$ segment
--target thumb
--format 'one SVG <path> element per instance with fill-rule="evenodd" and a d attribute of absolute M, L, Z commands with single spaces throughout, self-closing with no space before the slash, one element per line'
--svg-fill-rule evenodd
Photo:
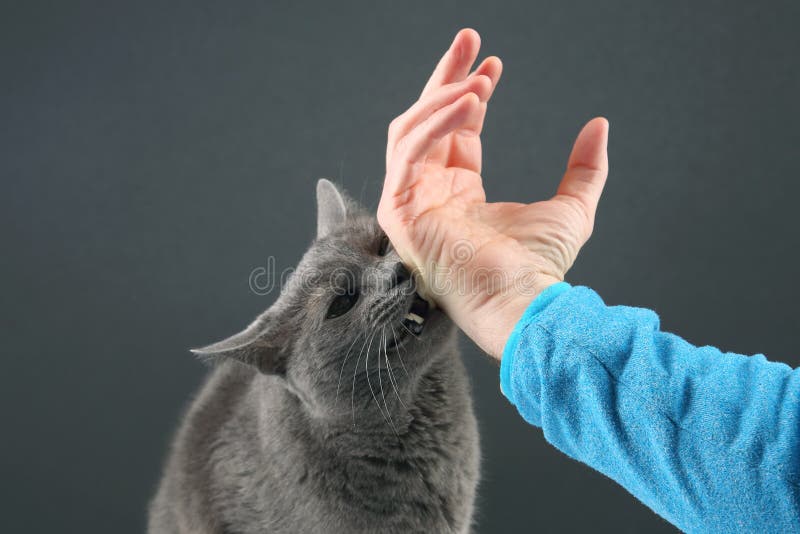
<path fill-rule="evenodd" d="M 578 135 L 569 158 L 565 174 L 556 193 L 573 197 L 580 201 L 586 210 L 590 222 L 593 223 L 597 206 L 608 174 L 608 161 L 607 150 L 609 123 L 605 118 L 599 117 L 593 119 L 586 124 Z"/>

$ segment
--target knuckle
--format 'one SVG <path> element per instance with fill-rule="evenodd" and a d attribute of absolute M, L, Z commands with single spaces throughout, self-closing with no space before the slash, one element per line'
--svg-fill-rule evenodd
<path fill-rule="evenodd" d="M 388 128 L 388 132 L 390 136 L 392 136 L 397 133 L 400 127 L 400 117 L 397 117 L 391 121 Z"/>
<path fill-rule="evenodd" d="M 407 136 L 398 140 L 395 147 L 395 154 L 404 154 L 407 152 L 409 143 Z"/>

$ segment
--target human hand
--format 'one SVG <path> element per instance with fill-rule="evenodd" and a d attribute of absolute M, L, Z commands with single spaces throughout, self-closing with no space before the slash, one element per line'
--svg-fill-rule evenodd
<path fill-rule="evenodd" d="M 608 173 L 607 150 L 608 122 L 602 118 L 592 119 L 578 135 L 556 195 L 549 200 L 532 203 L 487 203 L 482 183 L 480 134 L 488 102 L 500 78 L 503 66 L 497 57 L 488 57 L 469 75 L 480 48 L 480 37 L 473 29 L 460 30 L 432 74 L 418 101 L 390 124 L 387 145 L 385 183 L 378 210 L 378 220 L 404 262 L 414 269 L 422 283 L 425 295 L 434 299 L 466 334 L 489 354 L 500 360 L 505 343 L 524 310 L 545 287 L 562 280 L 592 232 L 595 212 Z"/>

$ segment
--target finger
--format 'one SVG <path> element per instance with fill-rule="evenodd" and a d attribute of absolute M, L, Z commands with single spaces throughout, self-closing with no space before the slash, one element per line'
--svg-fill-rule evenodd
<path fill-rule="evenodd" d="M 437 109 L 448 104 L 460 96 L 469 92 L 475 93 L 481 101 L 481 112 L 474 115 L 468 124 L 463 125 L 459 132 L 463 135 L 477 138 L 483 127 L 488 102 L 498 83 L 503 70 L 503 64 L 498 57 L 494 56 L 485 59 L 464 81 L 446 85 L 438 89 L 420 100 L 405 113 L 393 121 L 389 128 L 389 137 L 386 148 L 386 164 L 388 168 L 397 142 L 418 124 L 426 119 Z M 456 148 L 461 148 L 457 166 L 462 166 L 479 173 L 481 168 L 480 140 L 476 139 L 477 147 L 472 140 L 463 139 Z M 480 85 L 476 85 L 476 79 L 481 80 Z M 490 81 L 487 86 L 485 80 Z"/>
<path fill-rule="evenodd" d="M 608 173 L 608 161 L 607 150 L 609 123 L 605 118 L 599 117 L 588 122 L 578 135 L 569 158 L 566 172 L 558 189 L 558 194 L 566 195 L 578 199 L 584 206 L 591 222 L 593 222 L 596 210 Z"/>
<path fill-rule="evenodd" d="M 500 59 L 496 56 L 492 56 L 485 59 L 473 72 L 470 77 L 483 75 L 488 77 L 492 82 L 492 86 L 491 91 L 485 100 L 488 101 L 491 97 L 494 90 L 499 82 L 503 69 L 503 65 Z"/>
<path fill-rule="evenodd" d="M 467 127 L 470 123 L 474 124 L 479 117 L 481 110 L 479 98 L 473 93 L 467 93 L 450 105 L 440 109 L 419 125 L 401 141 L 402 145 L 398 152 L 402 160 L 413 164 L 423 161 L 428 152 L 446 135 L 455 130 Z"/>
<path fill-rule="evenodd" d="M 444 86 L 437 89 L 419 100 L 404 113 L 396 118 L 390 126 L 387 147 L 387 161 L 393 151 L 394 144 L 417 124 L 426 118 L 437 109 L 452 102 L 457 98 L 468 92 L 473 92 L 477 94 L 482 102 L 487 102 L 491 97 L 499 81 L 503 68 L 501 60 L 495 55 L 484 60 L 465 80 Z"/>
<path fill-rule="evenodd" d="M 397 141 L 409 133 L 412 129 L 432 115 L 437 110 L 452 103 L 465 94 L 474 92 L 483 103 L 489 98 L 493 89 L 493 82 L 488 76 L 481 74 L 475 74 L 460 82 L 447 85 L 436 90 L 426 97 L 419 100 L 404 113 L 395 119 L 389 127 L 387 146 L 387 164 L 393 152 Z"/>
<path fill-rule="evenodd" d="M 417 164 L 423 161 L 426 154 L 443 137 L 470 120 L 475 113 L 480 111 L 480 101 L 475 93 L 468 93 L 455 101 L 437 111 L 400 141 L 395 156 L 386 168 L 386 180 L 384 181 L 382 198 L 389 198 L 397 196 L 411 188 L 414 184 L 414 169 Z"/>
<path fill-rule="evenodd" d="M 433 73 L 426 84 L 421 94 L 423 96 L 444 85 L 463 80 L 467 75 L 478 54 L 480 47 L 480 36 L 474 29 L 466 28 L 459 31 L 455 37 L 451 46 L 438 63 Z"/>

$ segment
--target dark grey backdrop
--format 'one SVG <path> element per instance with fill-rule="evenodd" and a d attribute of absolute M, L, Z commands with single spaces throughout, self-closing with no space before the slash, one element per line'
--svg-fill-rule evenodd
<path fill-rule="evenodd" d="M 796 312 L 798 157 L 798 3 L 694 2 L 449 2 L 437 3 L 139 2 L 4 2 L 0 19 L 0 126 L 2 330 L 0 475 L 0 532 L 139 532 L 171 430 L 205 371 L 186 349 L 234 332 L 273 300 L 248 291 L 248 273 L 274 255 L 279 269 L 293 265 L 314 234 L 312 187 L 320 175 L 334 178 L 374 207 L 380 187 L 387 122 L 410 104 L 456 30 L 469 24 L 483 33 L 484 51 L 502 56 L 506 72 L 492 103 L 485 130 L 485 181 L 489 199 L 535 200 L 553 193 L 578 127 L 594 114 L 605 114 L 611 121 L 611 173 L 594 235 L 568 279 L 592 286 L 610 302 L 654 307 L 666 326 L 694 342 L 800 364 Z M 474 381 L 485 455 L 478 513 L 479 532 L 592 531 L 671 531 L 669 526 L 611 481 L 556 452 L 498 393 L 497 367 L 464 340 L 465 356 Z"/>

